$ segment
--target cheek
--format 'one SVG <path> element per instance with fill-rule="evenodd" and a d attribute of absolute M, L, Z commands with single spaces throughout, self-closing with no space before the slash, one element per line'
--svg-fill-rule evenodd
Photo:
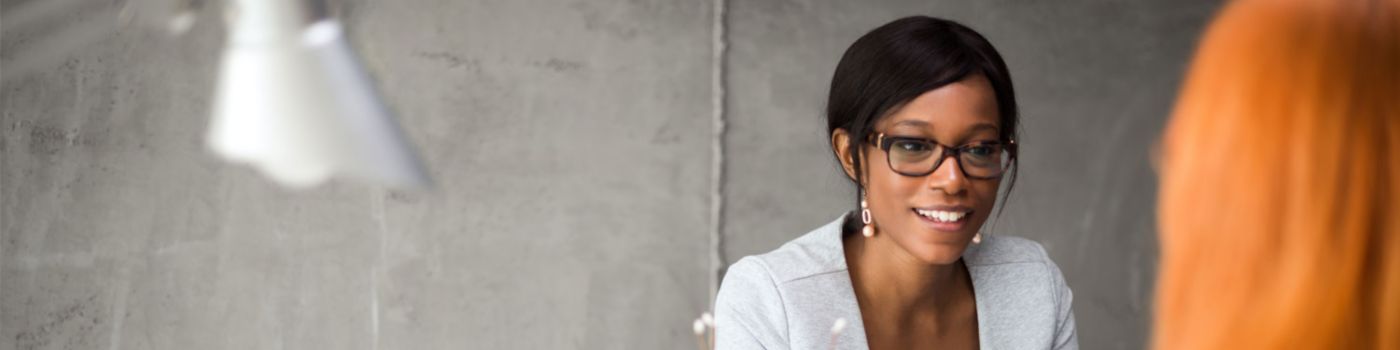
<path fill-rule="evenodd" d="M 910 199 L 917 195 L 923 185 L 922 179 L 903 176 L 896 173 L 881 164 L 870 172 L 869 186 L 868 186 L 872 212 L 877 218 L 882 217 L 893 218 L 905 211 Z"/>
<path fill-rule="evenodd" d="M 986 202 L 987 205 L 993 205 L 995 203 L 1001 180 L 982 180 L 980 181 L 973 181 L 969 188 L 973 195 L 978 198 L 979 202 Z"/>
<path fill-rule="evenodd" d="M 996 204 L 1000 181 L 1000 180 L 993 181 L 973 181 L 968 188 L 970 196 L 975 200 L 975 209 L 978 213 L 976 216 L 981 219 L 988 217 Z"/>

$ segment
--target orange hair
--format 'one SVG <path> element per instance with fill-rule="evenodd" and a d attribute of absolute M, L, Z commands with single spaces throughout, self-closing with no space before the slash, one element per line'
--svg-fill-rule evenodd
<path fill-rule="evenodd" d="M 1187 76 L 1163 141 L 1159 215 L 1161 258 L 1152 344 L 1154 349 L 1400 349 L 1400 190 L 1400 0 L 1239 0 L 1228 4 L 1208 29 Z"/>

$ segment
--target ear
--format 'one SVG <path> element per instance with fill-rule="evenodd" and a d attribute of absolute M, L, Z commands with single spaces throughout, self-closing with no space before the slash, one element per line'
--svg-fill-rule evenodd
<path fill-rule="evenodd" d="M 847 176 L 854 181 L 856 178 L 856 170 L 853 164 L 852 151 L 851 146 L 849 148 L 851 135 L 844 129 L 838 128 L 831 134 L 831 146 L 840 162 L 843 169 Z"/>

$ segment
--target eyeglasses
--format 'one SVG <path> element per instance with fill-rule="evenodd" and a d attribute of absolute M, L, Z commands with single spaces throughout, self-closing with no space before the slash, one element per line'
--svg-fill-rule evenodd
<path fill-rule="evenodd" d="M 955 147 L 942 145 L 932 140 L 911 137 L 889 136 L 879 132 L 873 139 L 875 145 L 887 154 L 887 163 L 892 170 L 904 176 L 921 177 L 933 173 L 942 163 L 945 158 L 952 156 L 957 160 L 959 167 L 965 176 L 976 179 L 998 179 L 1010 166 L 1015 157 L 1016 149 L 1015 140 L 1010 140 L 1006 145 L 995 141 L 981 142 Z"/>

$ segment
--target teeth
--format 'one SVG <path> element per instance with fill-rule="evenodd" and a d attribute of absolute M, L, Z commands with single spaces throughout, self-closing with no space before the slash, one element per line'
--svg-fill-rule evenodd
<path fill-rule="evenodd" d="M 931 210 L 920 210 L 915 210 L 921 215 L 933 219 L 940 222 L 952 222 L 960 220 L 968 213 L 964 212 Z"/>

